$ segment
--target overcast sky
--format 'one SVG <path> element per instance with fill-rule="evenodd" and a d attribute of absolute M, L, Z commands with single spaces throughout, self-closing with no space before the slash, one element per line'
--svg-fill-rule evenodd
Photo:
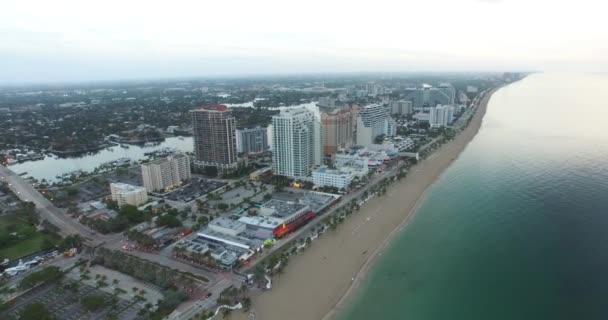
<path fill-rule="evenodd" d="M 179 77 L 317 72 L 399 71 L 467 71 L 556 70 L 608 71 L 608 24 L 605 16 L 608 6 L 603 0 L 410 0 L 393 1 L 315 0 L 300 1 L 278 0 L 200 0 L 191 1 L 83 0 L 3 0 L 0 4 L 0 83 L 43 82 Z"/>

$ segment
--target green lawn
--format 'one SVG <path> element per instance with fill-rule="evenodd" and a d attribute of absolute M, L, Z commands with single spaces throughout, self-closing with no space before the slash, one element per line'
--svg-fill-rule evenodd
<path fill-rule="evenodd" d="M 0 247 L 0 261 L 6 259 L 4 258 L 13 259 L 27 255 L 45 248 L 51 247 L 57 243 L 56 239 L 49 235 L 41 232 L 37 232 L 29 237 L 20 241 L 12 246 L 6 247 Z M 6 215 L 4 216 L 0 216 L 0 233 L 5 234 L 9 233 L 11 228 L 15 228 L 18 229 L 26 225 L 23 221 L 19 220 L 15 215 Z"/>

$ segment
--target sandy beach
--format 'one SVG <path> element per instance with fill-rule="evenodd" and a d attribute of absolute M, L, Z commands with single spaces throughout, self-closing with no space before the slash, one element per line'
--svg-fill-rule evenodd
<path fill-rule="evenodd" d="M 256 319 L 267 320 L 277 320 L 288 319 L 293 320 L 334 319 L 348 303 L 377 258 L 382 254 L 392 238 L 399 233 L 413 215 L 428 189 L 459 155 L 480 129 L 491 93 L 482 100 L 469 126 L 451 141 L 445 144 L 426 159 L 411 168 L 407 178 L 393 184 L 385 196 L 373 198 L 362 206 L 361 210 L 352 214 L 335 230 L 331 230 L 315 241 L 302 253 L 291 258 L 283 274 L 274 278 L 272 290 L 253 298 L 253 308 L 256 314 Z M 239 320 L 250 319 L 246 313 L 236 311 L 231 318 Z"/>

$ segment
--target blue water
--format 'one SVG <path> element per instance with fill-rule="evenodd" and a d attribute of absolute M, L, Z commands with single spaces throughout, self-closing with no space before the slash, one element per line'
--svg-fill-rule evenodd
<path fill-rule="evenodd" d="M 584 75 L 537 74 L 502 89 L 492 96 L 481 130 L 461 155 L 436 183 L 411 222 L 383 256 L 370 274 L 351 307 L 340 316 L 345 319 L 608 319 L 608 104 L 603 96 L 608 90 L 608 76 Z"/>

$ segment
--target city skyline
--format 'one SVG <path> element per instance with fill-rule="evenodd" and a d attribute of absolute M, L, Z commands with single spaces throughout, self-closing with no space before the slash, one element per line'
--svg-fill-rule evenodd
<path fill-rule="evenodd" d="M 290 6 L 279 1 L 268 1 L 262 4 L 242 2 L 227 4 L 184 1 L 174 6 L 137 2 L 96 5 L 65 1 L 51 4 L 39 1 L 19 1 L 6 4 L 0 16 L 0 32 L 3 38 L 0 49 L 1 84 L 40 83 L 193 77 L 236 76 L 336 72 L 478 71 L 533 70 L 562 71 L 608 71 L 607 48 L 608 30 L 601 22 L 602 5 L 591 0 L 550 2 L 546 1 L 456 1 L 435 0 L 428 2 L 409 2 L 396 4 L 389 1 L 381 1 L 371 6 L 346 5 L 343 1 Z M 309 23 L 313 20 L 326 22 L 321 24 Z"/>

